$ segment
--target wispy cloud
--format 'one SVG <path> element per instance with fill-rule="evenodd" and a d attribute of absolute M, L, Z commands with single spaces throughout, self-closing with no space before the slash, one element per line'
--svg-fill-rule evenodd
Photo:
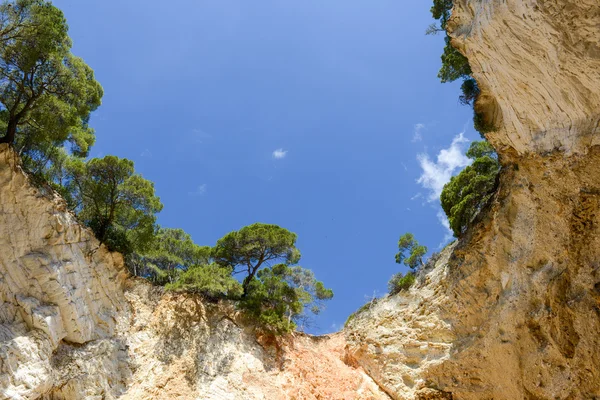
<path fill-rule="evenodd" d="M 139 155 L 142 157 L 146 157 L 151 158 L 152 156 L 152 152 L 148 149 L 147 148 Z"/>
<path fill-rule="evenodd" d="M 418 154 L 417 158 L 423 171 L 417 182 L 430 192 L 428 199 L 429 202 L 438 200 L 445 184 L 449 181 L 453 174 L 471 163 L 471 160 L 465 156 L 464 152 L 463 145 L 469 141 L 462 132 L 454 138 L 449 148 L 443 149 L 437 155 L 436 161 L 432 161 L 427 153 Z"/>
<path fill-rule="evenodd" d="M 287 150 L 282 150 L 284 149 L 280 148 L 273 151 L 272 156 L 275 159 L 281 159 L 285 158 L 288 152 Z"/>
<path fill-rule="evenodd" d="M 191 196 L 202 196 L 206 193 L 207 189 L 207 184 L 201 184 L 194 191 L 187 193 Z"/>
<path fill-rule="evenodd" d="M 418 123 L 414 125 L 412 143 L 422 141 L 422 132 L 425 128 L 425 124 L 421 123 Z"/>
<path fill-rule="evenodd" d="M 212 135 L 211 135 L 203 130 L 198 128 L 196 128 L 192 130 L 192 140 L 193 140 L 198 143 L 202 143 L 206 140 L 212 138 Z"/>

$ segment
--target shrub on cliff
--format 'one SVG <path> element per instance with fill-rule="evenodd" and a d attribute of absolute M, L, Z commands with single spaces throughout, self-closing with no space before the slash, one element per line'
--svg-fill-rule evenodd
<path fill-rule="evenodd" d="M 407 290 L 415 283 L 416 279 L 414 272 L 409 272 L 405 274 L 399 273 L 394 274 L 388 283 L 388 293 L 391 295 L 397 294 L 401 291 Z"/>
<path fill-rule="evenodd" d="M 485 206 L 497 188 L 497 177 L 500 170 L 500 165 L 493 147 L 486 141 L 472 142 L 466 156 L 474 160 L 472 164 L 468 166 L 457 175 L 451 178 L 450 182 L 445 185 L 440 197 L 441 203 L 455 236 L 459 237 L 464 233 L 473 219 Z"/>
<path fill-rule="evenodd" d="M 433 0 L 433 5 L 430 10 L 432 14 L 433 18 L 440 21 L 440 27 L 434 24 L 429 27 L 426 32 L 428 34 L 436 34 L 439 32 L 445 32 L 445 44 L 441 59 L 441 65 L 438 75 L 442 83 L 451 82 L 462 79 L 461 90 L 461 94 L 459 97 L 460 104 L 474 106 L 480 94 L 480 90 L 476 81 L 472 76 L 472 71 L 468 59 L 451 44 L 451 39 L 446 32 L 447 23 L 451 15 L 451 11 L 453 6 L 453 0 Z M 486 122 L 483 115 L 474 110 L 474 115 L 473 120 L 475 129 L 485 138 L 484 134 L 496 130 L 492 124 Z"/>
<path fill-rule="evenodd" d="M 398 245 L 399 251 L 395 257 L 396 263 L 400 264 L 403 263 L 413 270 L 415 270 L 423 265 L 423 258 L 427 252 L 427 247 L 419 244 L 412 233 L 406 233 L 399 238 Z"/>
<path fill-rule="evenodd" d="M 242 294 L 242 288 L 240 283 L 231 276 L 231 271 L 218 265 L 213 263 L 208 265 L 200 265 L 194 266 L 185 271 L 180 273 L 175 282 L 166 284 L 165 289 L 173 291 L 182 291 L 194 293 L 198 293 L 209 299 L 214 300 L 225 298 L 238 299 Z"/>
<path fill-rule="evenodd" d="M 206 246 L 199 246 L 192 240 L 191 236 L 181 229 L 165 228 L 159 228 L 156 233 L 149 248 L 146 252 L 136 253 L 127 258 L 127 263 L 130 270 L 134 275 L 145 277 L 153 283 L 157 285 L 164 285 L 168 283 L 173 283 L 177 280 L 179 275 L 196 266 L 206 265 L 210 263 L 210 247 Z"/>

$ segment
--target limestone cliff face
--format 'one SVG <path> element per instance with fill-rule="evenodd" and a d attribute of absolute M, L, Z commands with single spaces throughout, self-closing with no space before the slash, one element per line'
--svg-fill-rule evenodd
<path fill-rule="evenodd" d="M 79 390 L 83 393 L 102 392 L 118 392 L 123 386 L 126 369 L 114 370 L 123 360 L 124 350 L 121 340 L 114 337 L 120 322 L 128 313 L 122 288 L 124 274 L 122 258 L 118 255 L 109 253 L 84 229 L 77 224 L 61 199 L 44 196 L 29 183 L 28 179 L 18 168 L 16 155 L 4 145 L 0 145 L 0 398 L 21 399 L 36 398 L 60 385 L 66 390 Z M 56 358 L 67 352 L 86 354 L 91 358 L 87 361 L 81 359 L 80 363 L 87 363 L 89 375 L 82 375 L 76 380 L 69 380 L 69 373 L 77 368 L 74 364 L 64 370 L 56 369 Z M 110 360 L 110 365 L 105 365 L 104 360 Z"/>
<path fill-rule="evenodd" d="M 450 27 L 453 42 L 468 58 L 483 93 L 476 107 L 498 129 L 489 136 L 505 165 L 493 203 L 461 241 L 445 249 L 434 268 L 424 272 L 416 286 L 404 293 L 379 300 L 357 316 L 342 333 L 319 338 L 299 335 L 275 347 L 244 324 L 231 306 L 205 304 L 195 297 L 169 295 L 137 279 L 127 278 L 120 255 L 108 253 L 66 210 L 63 201 L 31 186 L 10 149 L 0 145 L 0 399 L 423 399 L 509 400 L 520 399 L 600 399 L 600 133 L 600 3 L 596 0 L 456 0 Z"/>
<path fill-rule="evenodd" d="M 531 152 L 544 153 L 558 150 L 568 155 L 574 152 L 585 152 L 593 146 L 600 144 L 599 126 L 600 116 L 600 9 L 597 0 L 456 0 L 449 27 L 454 45 L 466 55 L 483 94 L 478 107 L 499 130 L 488 137 L 500 152 L 523 154 Z"/>
<path fill-rule="evenodd" d="M 454 44 L 468 57 L 483 94 L 477 107 L 498 129 L 489 136 L 505 166 L 498 192 L 491 207 L 459 243 L 446 250 L 434 270 L 425 275 L 422 282 L 408 293 L 383 300 L 355 319 L 346 332 L 350 353 L 394 399 L 600 399 L 600 158 L 598 126 L 600 110 L 600 4 L 595 0 L 457 0 L 449 26 Z"/>
<path fill-rule="evenodd" d="M 344 336 L 340 334 L 316 338 L 298 334 L 277 345 L 268 342 L 242 321 L 232 306 L 203 303 L 198 297 L 170 295 L 140 279 L 128 277 L 120 255 L 108 252 L 66 209 L 64 201 L 51 192 L 34 188 L 19 167 L 16 155 L 4 145 L 0 145 L 0 399 L 36 399 L 59 400 L 102 399 L 240 399 L 390 399 L 357 365 L 346 360 Z"/>

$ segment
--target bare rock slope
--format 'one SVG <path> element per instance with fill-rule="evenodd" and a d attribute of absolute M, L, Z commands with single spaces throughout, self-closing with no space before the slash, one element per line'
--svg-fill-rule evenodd
<path fill-rule="evenodd" d="M 64 202 L 51 191 L 35 188 L 18 166 L 18 157 L 4 145 L 0 147 L 0 399 L 31 399 L 66 400 L 91 399 L 270 399 L 390 399 L 357 365 L 348 365 L 345 361 L 345 338 L 340 334 L 315 338 L 298 334 L 281 343 L 270 343 L 241 321 L 234 308 L 225 304 L 208 304 L 193 296 L 170 295 L 140 279 L 127 277 L 120 254 L 108 252 L 66 209 Z"/>
<path fill-rule="evenodd" d="M 600 3 L 594 0 L 456 0 L 450 25 L 453 42 L 468 58 L 483 94 L 477 108 L 497 130 L 488 136 L 497 149 L 504 167 L 499 190 L 490 209 L 482 216 L 464 240 L 446 250 L 434 270 L 429 272 L 420 284 L 405 294 L 382 301 L 355 319 L 346 331 L 350 353 L 394 399 L 600 399 L 600 155 L 598 126 L 600 109 Z"/>

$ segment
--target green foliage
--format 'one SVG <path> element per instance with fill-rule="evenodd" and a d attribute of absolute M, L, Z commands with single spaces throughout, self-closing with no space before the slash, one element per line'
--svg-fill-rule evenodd
<path fill-rule="evenodd" d="M 465 78 L 461 86 L 461 90 L 462 94 L 459 97 L 459 101 L 464 105 L 474 105 L 474 103 L 477 99 L 480 93 L 480 90 L 475 79 L 471 78 Z"/>
<path fill-rule="evenodd" d="M 448 20 L 450 16 L 450 12 L 453 6 L 453 0 L 434 0 L 433 5 L 430 10 L 434 19 L 440 20 L 441 25 L 441 29 L 446 29 L 446 25 Z"/>
<path fill-rule="evenodd" d="M 467 58 L 460 53 L 456 48 L 451 45 L 450 39 L 447 35 L 445 39 L 446 43 L 443 53 L 441 57 L 442 62 L 442 66 L 438 74 L 438 76 L 443 83 L 454 81 L 461 78 L 466 79 L 470 78 L 472 72 Z"/>
<path fill-rule="evenodd" d="M 427 252 L 427 247 L 421 245 L 414 239 L 414 235 L 411 233 L 406 233 L 400 237 L 398 244 L 399 250 L 395 257 L 396 263 L 403 263 L 414 270 L 423 265 L 423 258 Z"/>
<path fill-rule="evenodd" d="M 206 246 L 200 246 L 194 243 L 190 235 L 181 229 L 164 228 L 160 228 L 157 232 L 150 249 L 145 253 L 129 259 L 128 264 L 133 274 L 145 277 L 155 284 L 159 285 L 163 285 L 174 282 L 178 279 L 178 275 L 196 266 L 206 265 L 210 263 L 210 247 Z"/>
<path fill-rule="evenodd" d="M 208 265 L 200 265 L 194 266 L 181 273 L 178 278 L 174 283 L 167 283 L 166 290 L 191 292 L 200 294 L 207 298 L 214 300 L 225 298 L 238 299 L 242 294 L 242 288 L 240 283 L 231 276 L 231 270 L 213 263 Z"/>
<path fill-rule="evenodd" d="M 71 54 L 71 41 L 67 33 L 68 28 L 63 13 L 48 1 L 38 0 L 4 1 L 0 6 L 0 118 L 4 134 L 0 139 L 4 143 L 16 143 L 18 151 L 26 156 L 30 152 L 47 154 L 49 150 L 69 142 L 72 151 L 78 155 L 86 155 L 94 140 L 94 131 L 88 127 L 89 114 L 100 105 L 103 92 L 90 67 L 81 59 Z"/>
<path fill-rule="evenodd" d="M 216 263 L 222 266 L 231 268 L 236 273 L 247 273 L 243 282 L 244 294 L 248 292 L 250 283 L 260 268 L 267 263 L 284 262 L 288 264 L 296 264 L 300 258 L 300 252 L 295 246 L 297 235 L 276 225 L 256 223 L 238 231 L 230 232 L 218 241 L 211 254 Z"/>
<path fill-rule="evenodd" d="M 441 203 L 455 236 L 459 237 L 464 233 L 471 222 L 487 203 L 495 191 L 497 184 L 497 177 L 500 170 L 500 164 L 494 150 L 487 141 L 472 142 L 467 154 L 468 157 L 474 160 L 472 164 L 455 176 L 445 185 L 440 197 Z"/>
<path fill-rule="evenodd" d="M 322 308 L 322 301 L 328 300 L 333 297 L 332 289 L 326 289 L 322 282 L 316 280 L 312 271 L 303 268 L 298 266 L 290 267 L 284 264 L 279 264 L 271 268 L 267 267 L 259 271 L 256 276 L 250 281 L 247 294 L 242 300 L 240 306 L 252 320 L 256 321 L 264 329 L 274 334 L 281 334 L 294 330 L 298 322 L 305 322 L 307 318 L 307 310 L 317 315 Z"/>
<path fill-rule="evenodd" d="M 66 167 L 68 177 L 66 185 L 75 202 L 75 209 L 80 219 L 93 230 L 98 239 L 112 250 L 127 254 L 134 252 L 144 252 L 148 250 L 155 236 L 155 226 L 156 214 L 163 208 L 159 198 L 155 195 L 153 183 L 134 173 L 133 161 L 112 156 L 107 156 L 101 159 L 96 158 L 85 162 L 80 159 L 73 159 L 69 161 Z"/>
<path fill-rule="evenodd" d="M 388 283 L 388 291 L 390 295 L 398 294 L 400 291 L 407 290 L 415 283 L 416 279 L 415 274 L 409 271 L 406 275 L 399 273 L 394 274 Z"/>
<path fill-rule="evenodd" d="M 443 83 L 456 81 L 462 78 L 461 93 L 459 97 L 460 104 L 474 106 L 480 94 L 480 89 L 476 81 L 472 76 L 472 71 L 467 58 L 458 51 L 451 43 L 451 39 L 446 33 L 445 42 L 445 46 L 441 58 L 442 64 L 438 76 Z M 453 0 L 433 0 L 433 5 L 431 9 L 432 17 L 440 21 L 440 29 L 435 25 L 430 26 L 427 30 L 426 34 L 434 34 L 440 31 L 445 31 L 451 14 L 451 10 L 453 6 Z M 484 138 L 484 134 L 496 130 L 493 125 L 485 122 L 484 116 L 477 112 L 474 112 L 474 127 Z"/>

